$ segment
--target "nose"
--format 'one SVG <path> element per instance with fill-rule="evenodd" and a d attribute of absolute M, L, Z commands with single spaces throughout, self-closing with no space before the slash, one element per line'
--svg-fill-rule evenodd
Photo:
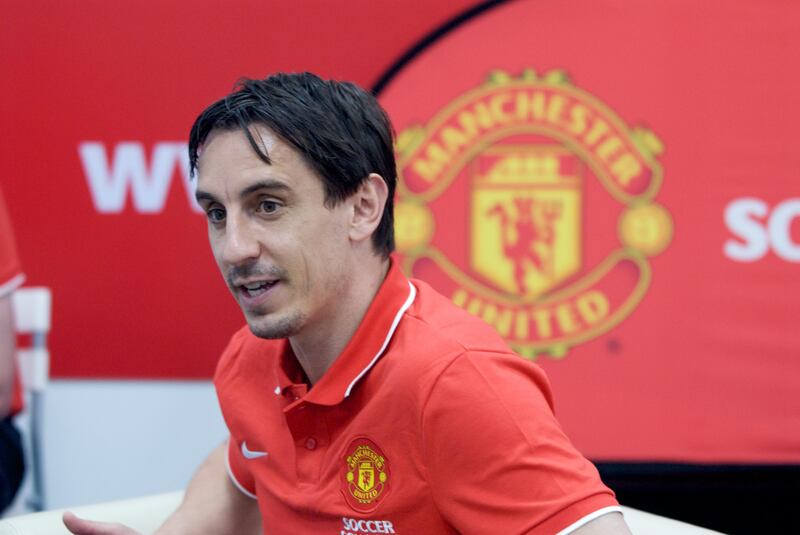
<path fill-rule="evenodd" d="M 260 246 L 257 235 L 248 223 L 247 219 L 243 217 L 231 217 L 230 213 L 226 222 L 225 235 L 222 256 L 224 262 L 230 265 L 239 265 L 250 261 L 259 257 L 260 253 Z"/>

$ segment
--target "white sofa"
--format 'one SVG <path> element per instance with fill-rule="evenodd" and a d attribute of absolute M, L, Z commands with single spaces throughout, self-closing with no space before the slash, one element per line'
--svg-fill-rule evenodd
<path fill-rule="evenodd" d="M 179 504 L 184 492 L 173 492 L 138 498 L 42 512 L 17 516 L 0 520 L 0 535 L 58 535 L 71 533 L 64 527 L 61 517 L 65 510 L 70 510 L 82 517 L 94 520 L 117 522 L 127 525 L 145 534 L 153 533 Z"/>
<path fill-rule="evenodd" d="M 83 517 L 95 520 L 118 522 L 128 525 L 145 534 L 151 534 L 160 526 L 163 521 L 180 503 L 183 492 L 174 492 L 133 499 L 72 508 L 70 510 Z M 624 516 L 634 535 L 706 535 L 718 533 L 713 531 L 623 506 Z M 8 518 L 0 521 L 0 535 L 70 535 L 61 522 L 62 509 Z"/>

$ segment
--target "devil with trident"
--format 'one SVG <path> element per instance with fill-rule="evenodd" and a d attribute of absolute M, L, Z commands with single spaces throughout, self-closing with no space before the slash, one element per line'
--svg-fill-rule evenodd
<path fill-rule="evenodd" d="M 514 264 L 514 277 L 518 293 L 523 296 L 528 292 L 525 280 L 526 265 L 530 264 L 539 272 L 544 273 L 552 271 L 552 253 L 545 259 L 535 245 L 544 244 L 551 250 L 555 234 L 553 228 L 554 220 L 561 214 L 560 205 L 553 203 L 548 203 L 543 206 L 541 212 L 543 222 L 538 224 L 534 217 L 534 211 L 536 207 L 536 201 L 532 198 L 514 198 L 514 205 L 516 212 L 516 218 L 512 221 L 505 204 L 501 203 L 496 204 L 486 212 L 491 217 L 498 216 L 501 226 L 501 234 L 503 253 Z"/>

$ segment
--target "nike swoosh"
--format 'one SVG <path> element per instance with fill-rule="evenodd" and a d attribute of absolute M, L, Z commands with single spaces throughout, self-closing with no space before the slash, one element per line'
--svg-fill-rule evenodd
<path fill-rule="evenodd" d="M 262 457 L 269 455 L 267 452 L 249 450 L 245 442 L 243 440 L 241 447 L 241 451 L 245 458 L 250 459 L 254 459 Z"/>

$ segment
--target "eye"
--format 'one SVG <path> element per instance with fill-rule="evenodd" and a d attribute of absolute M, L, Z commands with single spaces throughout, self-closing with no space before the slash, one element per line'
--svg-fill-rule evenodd
<path fill-rule="evenodd" d="M 258 211 L 268 214 L 272 214 L 278 211 L 281 205 L 277 202 L 272 200 L 263 200 L 259 202 Z"/>
<path fill-rule="evenodd" d="M 224 209 L 216 207 L 206 209 L 206 213 L 208 220 L 212 223 L 218 223 L 222 222 L 225 218 L 225 213 Z"/>

